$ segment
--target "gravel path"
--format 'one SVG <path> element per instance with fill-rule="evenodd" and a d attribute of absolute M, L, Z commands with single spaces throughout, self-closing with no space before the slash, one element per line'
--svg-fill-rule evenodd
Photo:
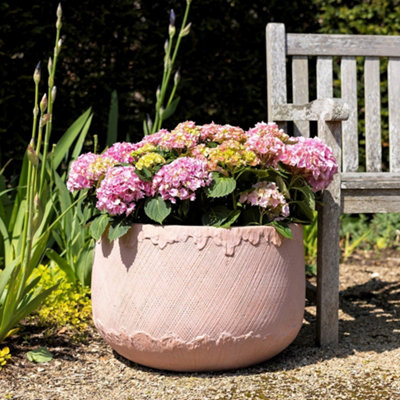
<path fill-rule="evenodd" d="M 221 373 L 173 373 L 149 369 L 127 361 L 116 354 L 93 332 L 87 344 L 73 344 L 64 333 L 45 338 L 40 330 L 26 326 L 25 342 L 23 336 L 8 342 L 13 358 L 0 373 L 0 399 L 31 400 L 106 400 L 119 399 L 123 400 L 244 399 L 283 399 L 310 400 L 317 399 L 400 400 L 400 253 L 391 251 L 374 258 L 370 252 L 355 256 L 341 267 L 340 345 L 322 349 L 314 345 L 315 307 L 307 305 L 303 327 L 294 343 L 278 356 L 254 367 Z M 26 352 L 41 345 L 47 346 L 56 356 L 50 363 L 36 365 L 26 359 Z"/>

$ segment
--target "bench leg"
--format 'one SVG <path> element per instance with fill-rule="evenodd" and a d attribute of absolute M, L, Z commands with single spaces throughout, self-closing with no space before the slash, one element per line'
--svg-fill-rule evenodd
<path fill-rule="evenodd" d="M 338 329 L 339 285 L 339 271 L 340 251 L 339 247 L 340 213 L 340 209 L 337 203 L 333 199 L 330 192 L 325 192 L 323 198 L 323 205 L 318 214 L 318 246 L 317 269 L 317 341 L 321 346 L 338 343 Z"/>

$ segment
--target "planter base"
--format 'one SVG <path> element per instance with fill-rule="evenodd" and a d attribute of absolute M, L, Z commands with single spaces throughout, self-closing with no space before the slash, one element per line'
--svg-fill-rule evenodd
<path fill-rule="evenodd" d="M 304 261 L 301 226 L 292 225 L 293 240 L 282 239 L 272 227 L 242 227 L 228 229 L 204 227 L 153 226 L 135 224 L 126 236 L 112 243 L 103 238 L 96 247 L 92 279 L 92 297 L 94 322 L 101 335 L 116 352 L 133 361 L 150 367 L 178 371 L 204 371 L 234 369 L 261 362 L 276 355 L 294 340 L 302 324 L 305 296 Z"/>

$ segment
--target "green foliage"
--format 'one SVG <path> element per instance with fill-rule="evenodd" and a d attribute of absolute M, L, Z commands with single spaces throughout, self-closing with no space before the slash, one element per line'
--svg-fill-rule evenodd
<path fill-rule="evenodd" d="M 147 216 L 154 221 L 161 224 L 164 220 L 171 212 L 171 205 L 163 200 L 161 196 L 157 196 L 157 197 L 149 199 L 144 206 L 144 210 Z"/>
<path fill-rule="evenodd" d="M 56 170 L 67 156 L 74 141 L 77 141 L 72 154 L 79 155 L 90 124 L 90 109 L 65 133 L 54 148 L 50 152 L 50 138 L 52 130 L 52 121 L 53 105 L 56 93 L 54 84 L 57 60 L 61 49 L 60 35 L 61 21 L 61 6 L 57 11 L 56 37 L 53 57 L 49 59 L 47 99 L 44 95 L 39 104 L 39 87 L 41 75 L 39 64 L 36 68 L 33 77 L 35 89 L 33 118 L 31 139 L 22 162 L 18 183 L 12 191 L 4 190 L 6 179 L 1 175 L 0 186 L 3 190 L 0 194 L 0 244 L 1 248 L 0 281 L 0 342 L 16 331 L 18 322 L 33 312 L 50 293 L 57 287 L 57 283 L 45 289 L 39 283 L 41 277 L 34 274 L 36 268 L 41 261 L 49 244 L 51 235 L 57 225 L 80 200 L 66 202 L 65 187 L 61 185 Z M 58 202 L 65 205 L 59 215 L 54 212 Z"/>
<path fill-rule="evenodd" d="M 41 277 L 41 283 L 45 288 L 50 287 L 57 283 L 59 283 L 57 288 L 49 295 L 35 314 L 35 318 L 37 318 L 40 324 L 51 329 L 56 330 L 62 329 L 71 333 L 74 338 L 81 338 L 85 333 L 91 320 L 91 311 L 90 290 L 87 286 L 83 286 L 78 282 L 73 283 L 68 280 L 66 273 L 62 270 L 54 263 L 47 265 L 40 265 L 35 273 Z"/>
<path fill-rule="evenodd" d="M 208 188 L 207 193 L 207 197 L 213 197 L 217 198 L 226 196 L 230 194 L 235 190 L 236 186 L 236 180 L 232 177 L 227 177 L 221 176 L 217 173 L 213 173 L 213 181 L 210 187 Z"/>
<path fill-rule="evenodd" d="M 40 348 L 27 352 L 27 357 L 29 361 L 36 363 L 43 363 L 51 361 L 53 359 L 53 355 L 52 354 L 48 349 L 44 347 L 40 347 Z"/>

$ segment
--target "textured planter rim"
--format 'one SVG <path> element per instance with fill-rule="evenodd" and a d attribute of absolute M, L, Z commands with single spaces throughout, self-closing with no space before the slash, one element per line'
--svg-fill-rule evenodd
<path fill-rule="evenodd" d="M 202 226 L 133 224 L 128 233 L 121 238 L 111 243 L 105 238 L 97 242 L 92 279 L 93 320 L 101 335 L 117 353 L 140 364 L 155 368 L 182 371 L 222 370 L 243 367 L 263 361 L 279 353 L 293 341 L 302 325 L 305 297 L 304 253 L 302 239 L 302 225 L 291 224 L 294 239 L 283 239 L 272 226 L 233 227 L 228 229 Z M 272 271 L 264 264 L 272 260 Z M 137 287 L 126 289 L 131 283 Z M 239 256 L 241 260 L 239 266 L 236 261 Z M 279 332 L 278 322 L 283 327 Z M 224 316 L 225 309 L 230 316 Z"/>

